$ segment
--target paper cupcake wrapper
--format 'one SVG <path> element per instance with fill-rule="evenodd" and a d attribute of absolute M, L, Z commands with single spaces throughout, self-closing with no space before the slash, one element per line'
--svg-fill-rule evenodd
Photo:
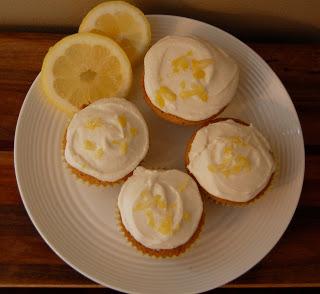
<path fill-rule="evenodd" d="M 200 191 L 204 198 L 217 204 L 230 207 L 244 207 L 249 205 L 253 203 L 262 198 L 262 196 L 266 194 L 266 192 L 272 190 L 276 179 L 278 178 L 280 171 L 280 163 L 279 158 L 272 154 L 274 158 L 276 167 L 274 172 L 271 177 L 269 182 L 263 190 L 252 199 L 246 202 L 235 202 L 223 199 L 210 194 L 205 189 L 201 187 L 194 175 L 189 171 L 187 167 L 189 162 L 188 157 L 189 152 L 191 148 L 192 143 L 196 134 L 199 130 L 196 130 L 187 143 L 185 152 L 184 156 L 185 166 L 187 172 L 197 183 Z M 248 124 L 238 119 L 230 118 L 242 124 L 248 125 Z M 224 120 L 228 118 L 219 118 L 216 120 Z M 202 125 L 199 129 L 200 129 L 206 125 Z"/>
<path fill-rule="evenodd" d="M 185 243 L 175 248 L 171 249 L 163 249 L 157 250 L 146 247 L 136 240 L 134 238 L 126 229 L 122 222 L 122 221 L 119 209 L 117 207 L 115 214 L 116 222 L 120 231 L 126 239 L 129 245 L 130 245 L 143 255 L 158 259 L 161 258 L 176 258 L 184 253 L 192 247 L 193 247 L 197 240 L 203 228 L 205 219 L 205 215 L 203 211 L 203 213 L 199 222 L 197 229 L 190 239 Z"/>
<path fill-rule="evenodd" d="M 149 170 L 158 170 L 162 171 L 171 169 L 173 169 L 165 165 L 161 165 L 161 167 L 158 163 L 157 165 L 150 164 L 146 161 L 148 160 L 143 159 L 139 164 L 137 167 L 140 166 L 145 168 Z"/>
<path fill-rule="evenodd" d="M 64 165 L 74 178 L 82 183 L 88 185 L 86 186 L 91 186 L 93 185 L 99 187 L 103 186 L 104 187 L 111 187 L 122 184 L 126 179 L 129 175 L 115 182 L 109 182 L 101 181 L 93 177 L 79 171 L 68 164 L 63 156 L 62 160 L 63 160 Z"/>

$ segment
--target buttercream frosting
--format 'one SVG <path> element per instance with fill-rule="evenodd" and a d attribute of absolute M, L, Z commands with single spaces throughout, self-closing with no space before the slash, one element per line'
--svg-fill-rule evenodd
<path fill-rule="evenodd" d="M 152 103 L 161 110 L 165 112 L 190 121 L 198 121 L 206 119 L 216 114 L 230 102 L 235 93 L 238 84 L 239 74 L 239 70 L 235 61 L 219 48 L 214 46 L 209 43 L 196 38 L 176 36 L 167 36 L 159 41 L 151 47 L 145 56 L 144 63 L 144 85 L 146 93 Z"/>
<path fill-rule="evenodd" d="M 148 170 L 142 167 L 137 167 L 131 177 L 122 186 L 118 199 L 118 206 L 120 213 L 122 222 L 125 227 L 136 240 L 145 246 L 152 249 L 170 249 L 175 248 L 187 242 L 196 231 L 203 212 L 203 203 L 197 185 L 193 179 L 187 174 L 178 170 Z"/>
<path fill-rule="evenodd" d="M 220 198 L 236 202 L 247 202 L 256 196 L 268 183 L 275 170 L 275 164 L 270 145 L 263 135 L 252 125 L 247 126 L 228 119 L 228 120 L 212 123 L 200 129 L 196 134 L 194 138 L 188 155 L 189 161 L 187 168 L 195 177 L 200 185 L 210 194 Z"/>
<path fill-rule="evenodd" d="M 96 101 L 74 115 L 67 129 L 66 137 L 65 156 L 66 161 L 73 167 L 81 171 L 102 181 L 114 182 L 128 175 L 140 162 L 145 156 L 148 150 L 149 144 L 148 128 L 143 117 L 134 104 L 123 98 L 107 98 Z"/>

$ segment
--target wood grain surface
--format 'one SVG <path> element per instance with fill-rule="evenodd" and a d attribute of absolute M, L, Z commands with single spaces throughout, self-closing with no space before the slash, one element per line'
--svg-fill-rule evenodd
<path fill-rule="evenodd" d="M 13 163 L 13 151 L 15 127 L 20 108 L 31 84 L 40 70 L 43 57 L 50 46 L 63 37 L 62 35 L 38 33 L 10 33 L 0 32 L 0 287 L 14 286 L 19 287 L 100 287 L 73 270 L 54 254 L 41 238 L 33 226 L 22 204 L 15 178 Z M 306 148 L 306 175 L 300 202 L 289 228 L 276 246 L 261 262 L 248 272 L 224 287 L 236 288 L 253 287 L 320 287 L 320 236 L 319 232 L 320 218 L 320 199 L 319 195 L 320 171 L 320 45 L 308 44 L 252 44 L 247 44 L 261 55 L 278 75 L 286 87 L 296 107 L 302 126 Z"/>

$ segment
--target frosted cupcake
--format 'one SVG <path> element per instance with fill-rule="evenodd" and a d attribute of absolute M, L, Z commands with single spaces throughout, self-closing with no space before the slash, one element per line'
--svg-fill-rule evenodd
<path fill-rule="evenodd" d="M 130 174 L 146 155 L 149 145 L 149 138 L 147 125 L 143 117 L 135 105 L 123 98 L 107 98 L 96 101 L 74 115 L 67 129 L 65 140 L 65 160 L 74 173 L 81 178 L 93 184 L 108 184 L 118 182 L 126 178 Z"/>
<path fill-rule="evenodd" d="M 219 202 L 226 204 L 246 204 L 252 201 L 262 194 L 270 184 L 272 178 L 275 171 L 275 164 L 270 145 L 264 136 L 254 127 L 235 119 L 218 119 L 200 129 L 196 132 L 186 150 L 186 166 L 188 170 L 194 177 L 202 188 L 214 199 Z"/>
<path fill-rule="evenodd" d="M 197 238 L 204 220 L 203 209 L 203 203 L 197 185 L 193 179 L 187 174 L 177 170 L 148 170 L 141 167 L 137 167 L 130 178 L 124 183 L 121 189 L 118 200 L 118 206 L 120 214 L 122 230 L 129 241 L 133 245 L 139 250 L 146 254 L 161 257 L 176 256 L 184 252 Z"/>
<path fill-rule="evenodd" d="M 144 79 L 145 99 L 154 112 L 164 119 L 177 124 L 187 125 L 192 124 L 203 123 L 213 118 L 223 111 L 225 107 L 229 104 L 237 89 L 239 77 L 239 70 L 236 62 L 223 51 L 209 43 L 199 39 L 187 37 L 175 36 L 167 36 L 159 41 L 150 48 L 145 57 L 144 62 Z"/>

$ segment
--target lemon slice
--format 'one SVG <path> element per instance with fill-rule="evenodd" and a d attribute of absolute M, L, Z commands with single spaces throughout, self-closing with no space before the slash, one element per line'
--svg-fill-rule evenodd
<path fill-rule="evenodd" d="M 89 33 L 78 33 L 64 38 L 51 47 L 44 59 L 41 72 L 41 85 L 47 97 L 57 106 L 64 111 L 71 115 L 83 107 L 98 99 L 117 96 L 118 97 L 124 97 L 128 94 L 132 80 L 132 72 L 131 65 L 125 53 L 116 42 L 107 37 Z"/>
<path fill-rule="evenodd" d="M 83 20 L 79 28 L 79 32 L 92 32 L 108 36 L 117 42 L 124 50 L 127 54 L 132 64 L 136 63 L 145 53 L 150 44 L 151 36 L 150 25 L 144 14 L 139 9 L 128 3 L 121 1 L 110 1 L 99 4 L 90 11 Z"/>

